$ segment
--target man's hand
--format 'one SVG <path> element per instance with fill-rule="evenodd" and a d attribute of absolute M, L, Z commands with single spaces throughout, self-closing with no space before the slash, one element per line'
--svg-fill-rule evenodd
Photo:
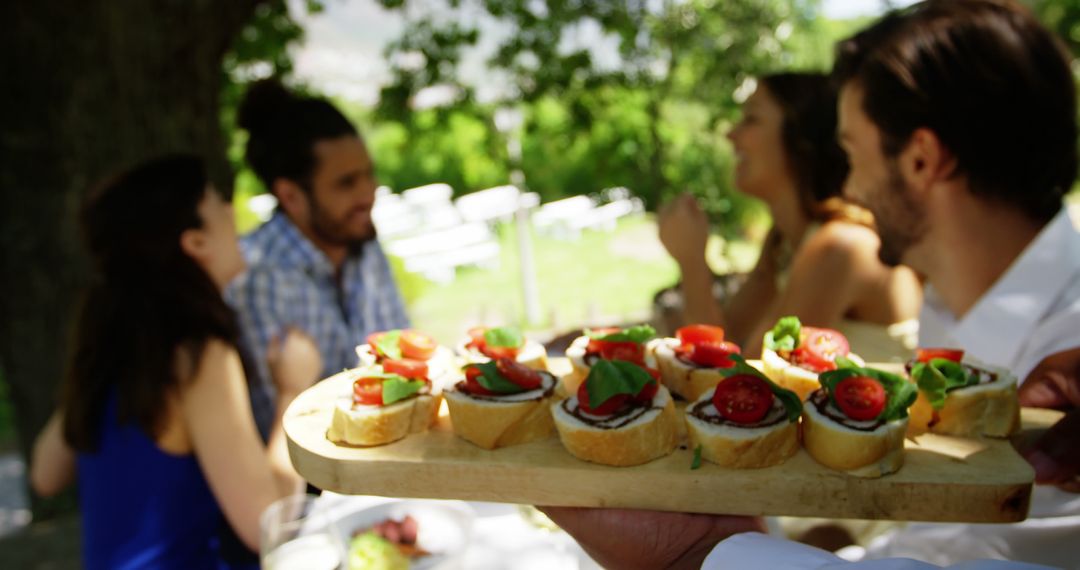
<path fill-rule="evenodd" d="M 671 256 L 682 266 L 697 264 L 704 266 L 704 255 L 709 233 L 708 219 L 693 196 L 689 194 L 682 194 L 671 201 L 659 211 L 658 222 L 660 240 Z"/>
<path fill-rule="evenodd" d="M 1029 447 L 1021 452 L 1036 470 L 1036 482 L 1044 484 L 1053 484 L 1072 492 L 1080 492 L 1080 348 L 1051 355 L 1043 360 L 1027 378 L 1019 390 L 1019 398 L 1022 406 L 1050 408 L 1067 410 L 1067 414 Z"/>
<path fill-rule="evenodd" d="M 717 543 L 732 535 L 744 532 L 765 532 L 764 522 L 759 518 L 619 509 L 604 509 L 557 507 L 537 507 L 577 541 L 590 556 L 603 567 L 614 569 L 697 569 Z"/>

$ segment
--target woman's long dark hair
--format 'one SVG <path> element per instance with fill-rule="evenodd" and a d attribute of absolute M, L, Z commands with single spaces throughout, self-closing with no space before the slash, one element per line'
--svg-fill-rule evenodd
<path fill-rule="evenodd" d="M 849 171 L 846 155 L 836 140 L 837 114 L 837 95 L 835 87 L 827 75 L 814 73 L 783 73 L 761 77 L 760 82 L 783 111 L 782 140 L 787 161 L 795 179 L 801 208 L 808 218 L 824 221 L 835 217 L 872 226 L 872 217 L 869 212 L 844 200 L 841 193 Z"/>
<path fill-rule="evenodd" d="M 203 160 L 191 155 L 171 155 L 146 162 L 108 182 L 90 194 L 81 211 L 82 236 L 93 262 L 93 277 L 80 309 L 62 405 L 65 414 L 64 437 L 78 451 L 96 450 L 107 397 L 115 392 L 119 423 L 134 423 L 153 439 L 160 433 L 165 415 L 167 393 L 189 378 L 180 378 L 180 369 L 194 371 L 208 339 L 217 338 L 236 345 L 238 334 L 234 316 L 209 275 L 181 249 L 180 240 L 183 231 L 203 226 L 197 207 L 210 190 Z M 180 357 L 185 358 L 186 367 L 178 366 Z"/>

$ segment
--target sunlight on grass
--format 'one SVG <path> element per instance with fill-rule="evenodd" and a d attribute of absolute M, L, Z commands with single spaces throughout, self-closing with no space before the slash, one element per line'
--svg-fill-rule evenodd
<path fill-rule="evenodd" d="M 652 300 L 656 292 L 677 282 L 679 275 L 677 264 L 668 256 L 657 238 L 656 224 L 651 214 L 622 220 L 614 232 L 585 232 L 578 241 L 562 241 L 532 234 L 542 318 L 538 323 L 525 323 L 516 240 L 513 225 L 506 225 L 499 228 L 503 255 L 498 270 L 460 268 L 453 283 L 441 285 L 426 282 L 408 308 L 415 326 L 431 334 L 446 345 L 458 341 L 469 326 L 508 324 L 523 326 L 541 339 L 587 326 L 648 320 L 651 316 Z M 737 258 L 727 265 L 742 268 L 757 254 L 754 247 L 738 246 L 728 252 Z M 402 276 L 411 286 L 420 276 Z"/>

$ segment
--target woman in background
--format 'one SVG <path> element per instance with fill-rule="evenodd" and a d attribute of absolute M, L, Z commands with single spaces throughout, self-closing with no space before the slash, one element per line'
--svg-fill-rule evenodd
<path fill-rule="evenodd" d="M 81 307 L 72 357 L 60 407 L 36 442 L 30 475 L 33 489 L 45 497 L 59 492 L 77 476 L 83 521 L 83 556 L 86 568 L 225 568 L 218 547 L 222 516 L 248 548 L 258 551 L 260 515 L 273 500 L 299 491 L 301 482 L 289 464 L 280 415 L 292 398 L 316 379 L 320 366 L 317 349 L 305 338 L 292 334 L 283 342 L 274 367 L 279 394 L 277 420 L 265 446 L 255 427 L 238 346 L 234 315 L 222 299 L 223 287 L 243 269 L 230 203 L 209 184 L 201 159 L 179 154 L 147 162 L 113 180 L 88 198 L 81 215 L 84 240 L 94 263 L 94 278 Z"/>
<path fill-rule="evenodd" d="M 825 74 L 787 73 L 762 77 L 755 92 L 744 102 L 742 119 L 729 134 L 736 155 L 735 186 L 741 191 L 765 201 L 774 220 L 758 262 L 739 291 L 721 307 L 712 294 L 714 276 L 703 258 L 710 228 L 706 216 L 692 196 L 683 194 L 660 211 L 660 239 L 681 268 L 685 321 L 723 325 L 729 339 L 741 345 L 746 355 L 759 356 L 763 336 L 782 315 L 797 315 L 804 324 L 837 329 L 849 339 L 854 351 L 869 361 L 906 359 L 914 347 L 922 287 L 911 270 L 884 266 L 878 257 L 879 242 L 870 214 L 840 197 L 848 170 L 846 158 L 836 141 L 836 95 Z"/>

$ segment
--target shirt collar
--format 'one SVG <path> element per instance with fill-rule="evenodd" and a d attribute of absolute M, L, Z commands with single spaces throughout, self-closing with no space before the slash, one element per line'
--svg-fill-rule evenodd
<path fill-rule="evenodd" d="M 1005 272 L 962 319 L 956 320 L 943 305 L 937 293 L 928 284 L 926 303 L 951 329 L 949 336 L 963 348 L 982 360 L 1006 366 L 1016 358 L 1026 339 L 1080 269 L 1080 235 L 1073 226 L 1067 213 L 1063 208 L 1042 230 Z"/>
<path fill-rule="evenodd" d="M 263 228 L 274 241 L 278 242 L 273 249 L 279 252 L 277 262 L 280 267 L 307 270 L 313 270 L 333 274 L 334 270 L 333 265 L 327 256 L 320 250 L 304 235 L 300 231 L 288 216 L 277 210 Z"/>

